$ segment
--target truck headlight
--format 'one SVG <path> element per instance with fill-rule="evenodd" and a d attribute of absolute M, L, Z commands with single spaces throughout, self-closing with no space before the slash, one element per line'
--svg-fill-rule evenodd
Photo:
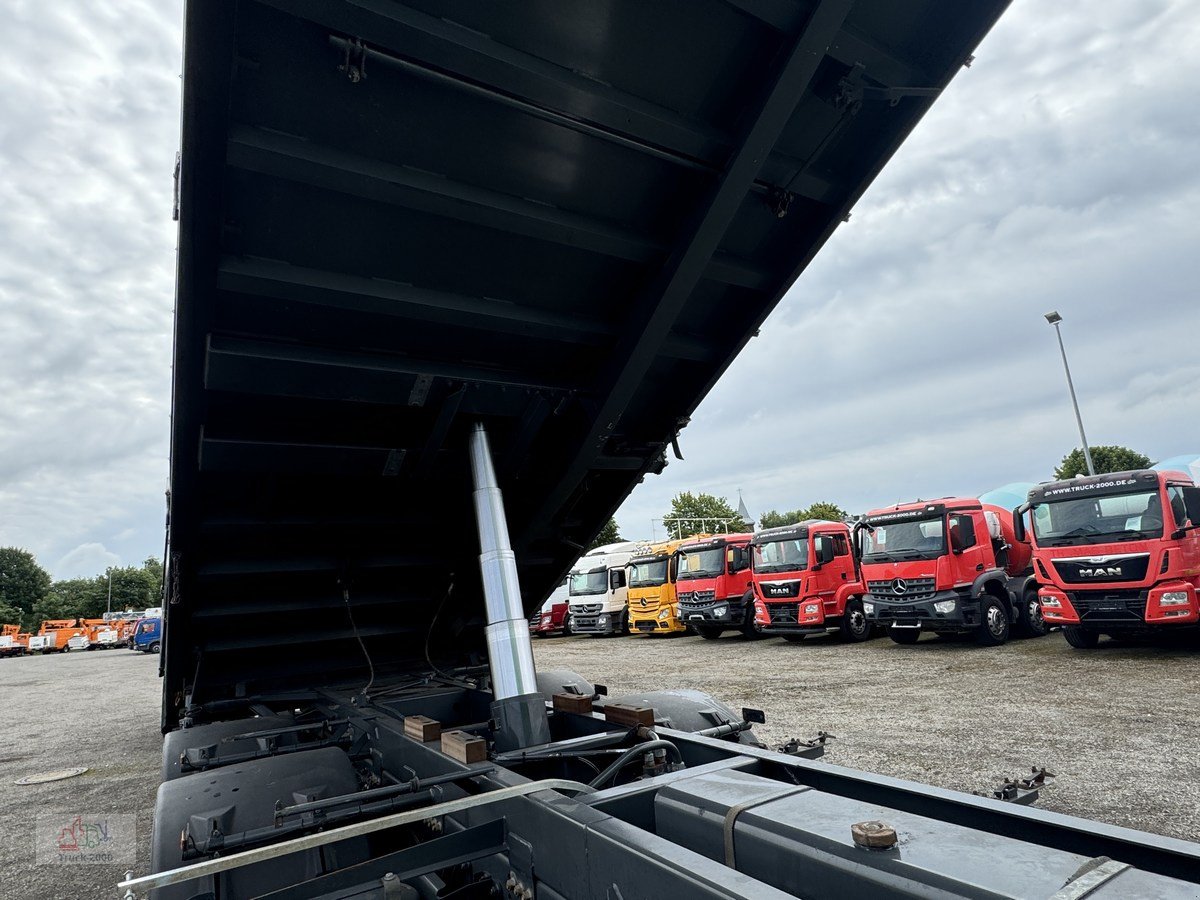
<path fill-rule="evenodd" d="M 607 625 L 609 617 L 606 615 L 599 616 L 597 621 L 598 625 Z"/>
<path fill-rule="evenodd" d="M 809 615 L 816 614 L 819 610 L 818 604 L 806 604 L 804 607 L 804 613 Z"/>
<path fill-rule="evenodd" d="M 1062 607 L 1062 603 L 1058 598 L 1050 596 L 1052 597 L 1043 597 L 1039 598 L 1040 605 L 1048 608 L 1061 609 Z"/>
<path fill-rule="evenodd" d="M 657 617 L 660 620 L 665 620 L 669 618 L 670 614 L 670 609 L 664 609 L 660 611 Z"/>
<path fill-rule="evenodd" d="M 875 610 L 875 605 L 873 602 L 865 601 L 862 604 L 864 614 L 869 615 L 873 615 Z"/>
<path fill-rule="evenodd" d="M 716 617 L 722 617 L 726 615 L 728 611 L 728 605 L 722 605 L 714 608 L 713 611 L 713 615 Z"/>
<path fill-rule="evenodd" d="M 1160 606 L 1175 606 L 1186 605 L 1188 602 L 1188 594 L 1184 591 L 1164 592 L 1160 599 Z"/>
<path fill-rule="evenodd" d="M 933 604 L 936 612 L 942 614 L 949 614 L 954 612 L 956 606 L 956 602 L 953 598 L 948 600 L 938 601 Z"/>

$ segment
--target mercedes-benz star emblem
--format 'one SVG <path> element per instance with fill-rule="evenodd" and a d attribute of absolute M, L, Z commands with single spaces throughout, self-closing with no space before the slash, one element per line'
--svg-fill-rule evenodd
<path fill-rule="evenodd" d="M 640 604 L 644 609 L 647 605 L 647 599 L 641 597 L 640 602 Z"/>
<path fill-rule="evenodd" d="M 891 586 L 894 594 L 904 594 L 907 589 L 907 584 L 903 579 L 897 578 L 892 581 Z"/>

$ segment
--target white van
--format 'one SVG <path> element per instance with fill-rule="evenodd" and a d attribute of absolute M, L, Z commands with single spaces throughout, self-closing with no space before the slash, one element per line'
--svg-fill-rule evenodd
<path fill-rule="evenodd" d="M 641 545 L 637 542 L 621 542 L 594 548 L 577 561 L 568 578 L 569 606 L 569 626 L 572 633 L 583 634 L 603 634 L 628 633 L 629 627 L 627 604 L 628 591 L 626 565 Z"/>

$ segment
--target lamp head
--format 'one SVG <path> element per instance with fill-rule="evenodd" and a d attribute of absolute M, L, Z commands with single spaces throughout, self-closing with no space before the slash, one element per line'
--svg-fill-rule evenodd
<path fill-rule="evenodd" d="M 1049 324 L 1056 324 L 1062 321 L 1061 315 L 1056 311 L 1052 311 L 1045 314 L 1045 318 Z"/>

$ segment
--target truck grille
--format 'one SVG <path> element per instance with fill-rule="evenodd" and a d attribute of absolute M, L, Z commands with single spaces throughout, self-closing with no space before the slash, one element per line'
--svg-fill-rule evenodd
<path fill-rule="evenodd" d="M 1085 595 L 1074 593 L 1067 595 L 1080 617 L 1081 623 L 1096 622 L 1124 622 L 1131 623 L 1144 621 L 1147 600 L 1144 592 L 1133 590 L 1131 591 L 1113 591 L 1102 593 L 1089 593 Z"/>
<path fill-rule="evenodd" d="M 699 608 L 712 603 L 715 599 L 715 590 L 683 592 L 677 594 L 681 607 L 688 608 Z"/>
<path fill-rule="evenodd" d="M 795 625 L 798 621 L 799 603 L 785 603 L 783 604 L 766 604 L 771 620 L 771 624 L 788 625 Z"/>
<path fill-rule="evenodd" d="M 603 603 L 593 603 L 591 604 L 576 604 L 570 606 L 569 611 L 571 615 L 596 615 L 600 613 Z"/>
<path fill-rule="evenodd" d="M 932 578 L 919 578 L 905 579 L 895 578 L 895 579 L 867 581 L 868 592 L 882 600 L 892 600 L 896 602 L 904 602 L 925 600 L 933 596 L 936 592 L 936 580 Z M 904 591 L 897 591 L 898 583 L 903 585 Z"/>

